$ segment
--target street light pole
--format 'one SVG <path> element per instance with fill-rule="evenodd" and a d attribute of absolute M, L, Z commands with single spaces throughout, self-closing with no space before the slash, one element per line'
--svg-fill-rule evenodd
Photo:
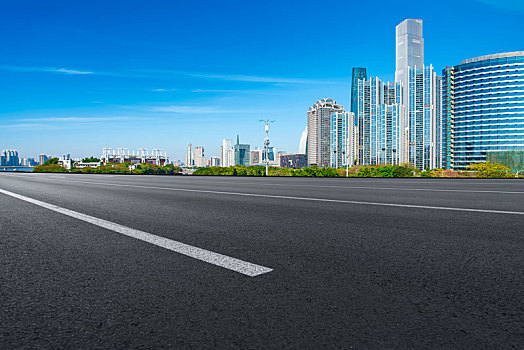
<path fill-rule="evenodd" d="M 264 120 L 262 119 L 258 121 L 261 122 L 265 123 L 265 130 L 264 149 L 266 167 L 265 171 L 265 175 L 268 176 L 269 154 L 269 147 L 270 143 L 269 136 L 269 123 L 273 123 L 275 121 L 273 120 L 268 119 Z"/>

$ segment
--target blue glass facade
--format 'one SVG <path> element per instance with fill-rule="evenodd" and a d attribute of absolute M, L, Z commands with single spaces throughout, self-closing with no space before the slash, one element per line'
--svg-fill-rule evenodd
<path fill-rule="evenodd" d="M 351 107 L 350 111 L 356 116 L 358 112 L 358 81 L 364 79 L 362 80 L 367 80 L 367 75 L 366 68 L 364 68 L 356 67 L 352 69 L 352 74 L 351 97 Z M 355 122 L 357 122 L 357 120 L 355 117 Z"/>
<path fill-rule="evenodd" d="M 334 112 L 331 114 L 330 151 L 331 157 L 330 166 L 336 168 L 344 166 L 348 163 L 352 164 L 354 157 L 351 145 L 354 141 L 353 139 L 354 125 L 354 114 L 350 112 Z"/>
<path fill-rule="evenodd" d="M 371 78 L 368 80 L 360 80 L 358 83 L 358 133 L 359 137 L 358 144 L 358 161 L 360 165 L 391 164 L 399 164 L 399 159 L 400 135 L 399 128 L 399 124 L 401 112 L 401 101 L 402 97 L 401 92 L 400 83 L 383 83 L 377 78 Z"/>
<path fill-rule="evenodd" d="M 492 55 L 464 61 L 458 66 L 443 69 L 443 84 L 445 88 L 444 96 L 446 123 L 445 129 L 446 135 L 445 153 L 446 169 L 464 169 L 471 163 L 486 161 L 487 151 L 524 150 L 524 52 L 511 53 Z"/>
<path fill-rule="evenodd" d="M 409 108 L 408 115 L 409 135 L 408 148 L 409 162 L 419 169 L 432 168 L 436 168 L 436 148 L 432 146 L 436 143 L 437 134 L 436 111 L 437 111 L 436 102 L 437 98 L 436 79 L 432 66 L 428 66 L 421 69 L 415 68 L 409 68 L 408 76 L 409 82 Z"/>

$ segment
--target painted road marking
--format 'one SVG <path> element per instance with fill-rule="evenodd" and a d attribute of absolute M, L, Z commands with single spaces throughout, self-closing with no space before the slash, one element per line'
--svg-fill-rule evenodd
<path fill-rule="evenodd" d="M 28 202 L 53 211 L 78 219 L 103 228 L 128 236 L 190 257 L 252 277 L 267 273 L 272 271 L 272 269 L 259 265 L 200 248 L 135 229 L 88 215 L 64 208 L 14 193 L 6 190 L 0 189 L 0 193 Z"/>
<path fill-rule="evenodd" d="M 407 204 L 390 203 L 344 200 L 320 198 L 287 196 L 250 193 L 220 191 L 176 188 L 152 186 L 123 184 L 91 181 L 68 180 L 56 179 L 55 181 L 78 183 L 91 184 L 118 187 L 125 187 L 151 189 L 167 191 L 202 193 L 216 194 L 238 196 L 283 199 L 309 201 L 326 202 L 365 205 L 410 208 L 437 210 L 456 211 L 485 213 L 499 214 L 520 215 L 524 215 L 524 212 L 510 211 L 468 208 L 446 207 Z"/>

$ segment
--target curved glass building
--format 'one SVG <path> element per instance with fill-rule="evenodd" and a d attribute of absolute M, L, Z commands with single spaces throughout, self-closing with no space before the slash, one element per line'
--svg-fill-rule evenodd
<path fill-rule="evenodd" d="M 443 114 L 444 122 L 442 127 L 444 147 L 442 156 L 444 167 L 448 169 L 464 169 L 471 163 L 486 161 L 486 154 L 501 151 L 513 151 L 524 150 L 524 51 L 483 56 L 463 61 L 462 64 L 444 69 L 442 78 Z"/>

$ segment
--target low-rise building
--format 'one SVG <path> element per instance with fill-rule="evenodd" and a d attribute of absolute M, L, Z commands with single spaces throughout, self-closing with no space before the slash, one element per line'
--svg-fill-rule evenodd
<path fill-rule="evenodd" d="M 288 154 L 286 155 L 281 155 L 280 158 L 280 167 L 292 168 L 297 169 L 305 167 L 307 167 L 307 162 L 308 162 L 306 154 Z"/>

